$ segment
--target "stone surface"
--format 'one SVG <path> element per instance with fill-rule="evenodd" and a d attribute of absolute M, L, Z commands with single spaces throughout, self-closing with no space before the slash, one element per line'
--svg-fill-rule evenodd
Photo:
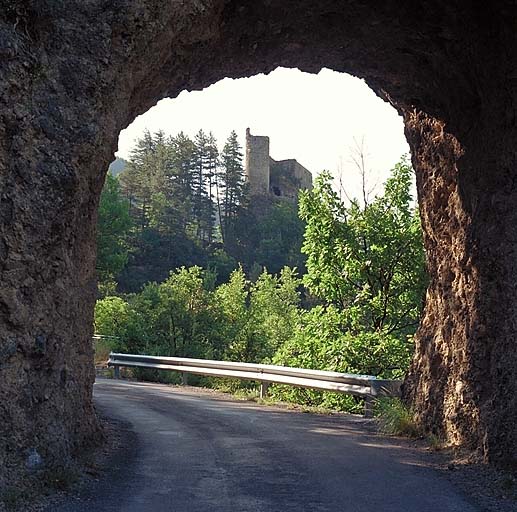
<path fill-rule="evenodd" d="M 44 461 L 36 449 L 33 448 L 28 450 L 25 463 L 27 469 L 34 471 L 40 469 L 44 465 Z"/>
<path fill-rule="evenodd" d="M 252 135 L 248 127 L 246 131 L 245 148 L 245 163 L 244 167 L 246 180 L 249 188 L 249 192 L 252 196 L 261 195 L 268 195 L 270 188 L 270 158 L 269 153 L 270 141 L 268 136 L 262 136 Z"/>
<path fill-rule="evenodd" d="M 294 159 L 277 161 L 270 157 L 269 149 L 270 143 L 269 137 L 252 135 L 249 128 L 246 131 L 245 160 L 245 175 L 251 196 L 265 196 L 272 195 L 293 201 L 297 199 L 299 190 L 312 188 L 312 174 Z"/>
<path fill-rule="evenodd" d="M 45 461 L 65 459 L 94 438 L 98 429 L 91 400 L 93 373 L 91 338 L 95 285 L 95 234 L 96 208 L 106 169 L 113 157 L 119 131 L 164 96 L 174 97 L 183 90 L 200 89 L 225 77 L 242 77 L 284 66 L 316 73 L 322 66 L 360 76 L 404 116 L 416 170 L 431 281 L 416 354 L 405 391 L 428 428 L 446 435 L 450 441 L 479 449 L 489 460 L 516 465 L 517 331 L 516 84 L 515 0 L 500 0 L 479 4 L 464 0 L 387 0 L 256 1 L 192 0 L 165 2 L 154 0 L 4 0 L 0 14 L 0 351 L 6 357 L 0 364 L 0 486 L 28 448 L 34 447 Z"/>
<path fill-rule="evenodd" d="M 300 190 L 308 189 L 312 188 L 312 173 L 294 159 L 289 159 L 278 161 L 270 158 L 270 186 L 269 193 L 278 197 L 285 198 L 292 201 L 296 201 Z"/>

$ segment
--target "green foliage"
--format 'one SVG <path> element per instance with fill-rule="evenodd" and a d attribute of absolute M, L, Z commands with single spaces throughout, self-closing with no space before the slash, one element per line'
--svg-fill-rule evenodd
<path fill-rule="evenodd" d="M 278 277 L 263 272 L 255 284 L 248 281 L 241 267 L 234 271 L 228 282 L 213 288 L 210 272 L 197 267 L 176 269 L 162 284 L 148 283 L 140 293 L 129 295 L 126 300 L 116 297 L 107 297 L 97 302 L 95 313 L 95 326 L 98 333 L 119 337 L 117 349 L 132 353 L 234 360 L 253 362 L 269 361 L 277 350 L 291 335 L 297 324 L 299 313 L 299 295 L 297 291 L 300 281 L 294 270 L 285 267 Z"/>
<path fill-rule="evenodd" d="M 192 179 L 192 194 L 193 214 L 195 221 L 196 232 L 196 237 L 204 244 L 212 242 L 214 233 L 215 211 L 215 205 L 213 199 L 213 195 L 215 191 L 215 180 L 217 171 L 218 157 L 218 151 L 215 139 L 212 134 L 206 135 L 203 130 L 199 130 L 195 138 L 194 165 Z"/>
<path fill-rule="evenodd" d="M 246 198 L 246 194 L 244 176 L 244 171 L 242 163 L 242 150 L 238 142 L 236 131 L 232 131 L 224 146 L 221 156 L 221 163 L 220 170 L 217 176 L 218 180 L 219 213 L 221 221 L 220 225 L 223 242 L 228 242 L 234 235 L 234 229 L 233 225 L 238 214 Z"/>
<path fill-rule="evenodd" d="M 200 267 L 179 268 L 170 274 L 169 278 L 161 284 L 150 283 L 145 286 L 141 293 L 128 296 L 128 314 L 124 329 L 119 334 L 126 351 L 142 353 L 184 357 L 209 357 L 211 353 L 211 335 L 213 331 L 212 314 L 209 301 L 209 294 L 204 285 L 204 273 Z"/>
<path fill-rule="evenodd" d="M 318 177 L 314 190 L 303 193 L 300 206 L 300 213 L 307 223 L 303 250 L 307 255 L 307 273 L 303 280 L 310 291 L 322 300 L 327 309 L 336 308 L 341 316 L 342 330 L 354 334 L 373 332 L 385 337 L 391 335 L 404 339 L 409 334 L 413 333 L 418 322 L 426 280 L 420 222 L 410 194 L 412 170 L 404 158 L 393 170 L 385 185 L 384 195 L 376 197 L 371 203 L 361 206 L 355 200 L 346 208 L 331 187 L 329 174 L 325 173 Z"/>
<path fill-rule="evenodd" d="M 231 274 L 238 266 L 236 259 L 231 256 L 222 248 L 215 248 L 208 258 L 207 268 L 214 274 L 216 283 L 222 283 L 228 281 Z"/>
<path fill-rule="evenodd" d="M 369 375 L 380 375 L 386 378 L 398 378 L 403 376 L 412 352 L 412 345 L 411 340 L 401 339 L 383 332 L 363 332 L 355 333 L 347 330 L 347 326 L 343 324 L 343 314 L 334 306 L 325 307 L 317 306 L 308 311 L 303 313 L 299 324 L 299 328 L 289 340 L 280 348 L 275 358 L 275 364 Z"/>
<path fill-rule="evenodd" d="M 224 356 L 230 360 L 252 362 L 264 362 L 270 360 L 278 348 L 290 337 L 298 319 L 299 295 L 297 289 L 300 283 L 295 271 L 286 267 L 282 271 L 279 276 L 273 276 L 264 271 L 255 283 L 248 282 L 241 268 L 233 272 L 228 283 L 220 285 L 215 292 L 215 298 L 220 307 L 225 323 L 223 337 L 229 341 Z"/>
<path fill-rule="evenodd" d="M 295 269 L 284 267 L 278 275 L 273 275 L 264 270 L 252 287 L 250 301 L 250 309 L 253 314 L 254 322 L 259 326 L 263 338 L 269 342 L 262 347 L 262 360 L 271 359 L 276 351 L 288 341 L 297 327 L 299 322 L 300 312 L 299 308 L 300 300 L 300 290 L 301 281 Z"/>
<path fill-rule="evenodd" d="M 260 213 L 250 204 L 245 183 L 242 151 L 236 134 L 233 130 L 219 153 L 215 136 L 200 129 L 193 140 L 183 133 L 168 138 L 161 130 L 153 134 L 148 131 L 137 141 L 130 158 L 119 175 L 120 187 L 131 223 L 123 232 L 124 250 L 120 255 L 114 246 L 99 251 L 99 267 L 105 266 L 104 260 L 108 257 L 121 264 L 101 280 L 102 296 L 123 292 L 139 292 L 147 282 L 166 280 L 172 268 L 199 266 L 215 271 L 217 283 L 225 282 L 240 261 L 247 272 L 255 265 L 261 270 L 264 266 L 276 273 L 286 264 L 303 269 L 304 259 L 300 252 L 304 224 L 298 219 L 296 205 L 284 202 L 267 201 Z M 108 220 L 100 226 L 99 233 L 116 226 Z M 106 185 L 118 188 L 117 182 L 111 175 Z"/>
<path fill-rule="evenodd" d="M 418 322 L 426 281 L 420 225 L 411 197 L 412 170 L 404 159 L 394 169 L 385 186 L 384 195 L 377 197 L 370 203 L 362 206 L 356 200 L 346 207 L 332 188 L 330 174 L 324 173 L 318 177 L 313 190 L 303 192 L 300 203 L 300 214 L 306 223 L 303 251 L 307 254 L 307 272 L 303 282 L 321 303 L 302 315 L 299 329 L 279 350 L 274 358 L 276 364 L 380 376 L 384 378 L 401 378 L 408 366 L 413 350 L 412 338 Z M 349 409 L 360 406 L 354 398 L 297 390 L 282 389 L 275 394 L 282 399 L 293 399 L 305 403 Z"/>
<path fill-rule="evenodd" d="M 412 333 L 417 325 L 426 281 L 420 223 L 416 210 L 413 206 L 410 191 L 412 179 L 412 169 L 404 159 L 393 170 L 391 176 L 385 184 L 385 193 L 362 207 L 356 199 L 346 208 L 331 187 L 330 176 L 326 172 L 317 178 L 314 190 L 303 193 L 300 206 L 300 214 L 307 223 L 303 252 L 307 254 L 307 274 L 303 280 L 310 291 L 323 300 L 325 304 L 336 306 L 342 312 L 347 330 L 356 333 L 367 331 L 390 333 L 401 335 Z"/>
<path fill-rule="evenodd" d="M 128 259 L 128 248 L 127 239 L 131 224 L 129 213 L 129 204 L 121 195 L 118 179 L 107 173 L 105 184 L 101 194 L 98 213 L 97 238 L 97 268 L 100 284 L 108 288 L 127 263 Z"/>
<path fill-rule="evenodd" d="M 260 272 L 264 266 L 272 273 L 278 273 L 285 266 L 295 267 L 303 271 L 305 270 L 305 258 L 301 251 L 305 224 L 298 216 L 298 204 L 283 200 L 254 198 L 254 204 L 239 213 L 232 226 L 233 230 L 233 237 L 228 243 L 231 251 L 247 270 L 251 270 L 255 264 Z"/>
<path fill-rule="evenodd" d="M 295 217 L 295 205 L 282 201 L 255 204 L 252 210 L 246 205 L 244 188 L 239 188 L 241 152 L 233 133 L 223 151 L 223 171 L 214 165 L 218 150 L 212 136 L 199 132 L 194 142 L 182 134 L 167 141 L 161 133 L 144 137 L 121 177 L 133 211 L 134 264 L 141 258 L 173 264 L 178 250 L 192 259 L 202 254 L 203 265 L 177 266 L 160 285 L 151 279 L 140 292 L 121 297 L 107 297 L 96 304 L 96 332 L 119 337 L 118 349 L 127 352 L 266 363 L 394 378 L 403 378 L 413 350 L 412 339 L 419 317 L 426 282 L 420 225 L 411 197 L 412 171 L 405 159 L 395 166 L 382 194 L 364 205 L 355 200 L 345 206 L 332 188 L 329 173 L 322 173 L 312 190 L 301 193 L 299 221 Z M 272 386 L 273 397 L 318 407 L 360 412 L 363 402 L 356 397 L 281 386 Z M 303 251 L 307 258 L 307 273 L 300 279 L 295 268 L 280 266 L 283 260 L 304 262 L 295 249 L 301 245 L 304 224 Z M 174 380 L 169 373 L 139 372 L 147 378 Z M 216 208 L 221 224 L 211 229 L 207 223 Z M 131 186 L 143 176 L 148 181 L 133 194 Z M 202 214 L 203 201 L 215 198 L 215 205 Z M 250 385 L 227 381 L 229 388 Z M 271 274 L 264 267 L 264 262 L 270 265 Z M 199 187 L 206 177 L 208 186 Z"/>
<path fill-rule="evenodd" d="M 388 434 L 404 436 L 416 438 L 422 435 L 421 429 L 416 422 L 415 417 L 412 410 L 398 398 L 383 397 L 377 400 L 375 404 L 375 414 L 382 431 Z"/>
<path fill-rule="evenodd" d="M 103 338 L 95 340 L 94 351 L 94 362 L 95 366 L 105 366 L 109 358 L 111 352 L 117 352 L 119 345 L 118 340 L 110 338 Z"/>
<path fill-rule="evenodd" d="M 128 304 L 122 298 L 115 296 L 109 296 L 97 301 L 95 308 L 94 325 L 96 333 L 105 336 L 120 336 L 124 331 L 128 321 L 129 309 Z"/>

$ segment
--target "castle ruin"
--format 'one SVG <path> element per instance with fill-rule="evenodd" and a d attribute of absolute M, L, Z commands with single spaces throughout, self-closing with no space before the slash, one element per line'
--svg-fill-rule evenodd
<path fill-rule="evenodd" d="M 251 135 L 249 127 L 246 131 L 245 164 L 245 172 L 251 196 L 262 196 L 269 195 L 296 201 L 300 189 L 312 189 L 312 174 L 294 159 L 276 161 L 269 156 L 269 137 Z"/>

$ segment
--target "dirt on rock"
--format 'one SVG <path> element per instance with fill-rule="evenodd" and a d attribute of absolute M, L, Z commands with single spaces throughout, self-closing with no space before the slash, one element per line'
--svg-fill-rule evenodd
<path fill-rule="evenodd" d="M 86 489 L 95 487 L 99 480 L 109 478 L 109 471 L 123 459 L 123 464 L 130 464 L 135 456 L 136 442 L 130 424 L 117 419 L 100 416 L 99 421 L 102 434 L 99 444 L 77 457 L 67 467 L 44 468 L 29 475 L 10 486 L 3 489 L 0 493 L 0 512 L 37 512 L 50 511 L 65 499 L 73 499 Z"/>

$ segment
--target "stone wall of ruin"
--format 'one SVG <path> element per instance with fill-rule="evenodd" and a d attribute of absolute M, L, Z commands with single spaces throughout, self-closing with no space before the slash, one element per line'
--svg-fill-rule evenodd
<path fill-rule="evenodd" d="M 264 195 L 269 193 L 270 185 L 269 147 L 269 137 L 265 136 L 257 136 L 251 135 L 248 128 L 246 133 L 245 166 L 246 177 L 251 195 Z"/>

